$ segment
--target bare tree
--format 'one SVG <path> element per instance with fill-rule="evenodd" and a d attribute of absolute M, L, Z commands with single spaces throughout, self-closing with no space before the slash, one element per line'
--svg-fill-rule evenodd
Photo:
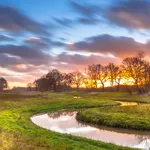
<path fill-rule="evenodd" d="M 90 90 L 93 86 L 91 85 L 94 85 L 90 82 L 92 82 L 90 78 L 89 77 L 85 77 L 83 80 L 83 82 L 85 86 L 85 88 L 90 88 Z"/>
<path fill-rule="evenodd" d="M 145 61 L 144 65 L 143 78 L 141 78 L 140 83 L 141 87 L 142 85 L 143 91 L 144 92 L 148 92 L 150 87 L 150 66 L 149 62 L 147 62 Z"/>
<path fill-rule="evenodd" d="M 91 88 L 94 88 L 92 87 L 97 88 L 98 83 L 96 82 L 98 82 L 98 78 L 99 74 L 97 67 L 99 67 L 95 64 L 88 66 L 88 77 L 91 83 Z M 88 81 L 88 80 L 87 79 L 87 81 Z"/>
<path fill-rule="evenodd" d="M 79 71 L 75 71 L 71 73 L 61 73 L 59 70 L 55 69 L 51 71 L 47 74 L 39 79 L 35 81 L 36 88 L 42 91 L 55 90 L 53 91 L 64 90 L 69 90 L 72 85 L 75 85 L 77 90 L 78 90 L 81 85 L 81 84 L 85 84 L 86 89 L 87 88 L 98 88 L 99 85 L 103 86 L 102 87 L 102 91 L 104 91 L 106 82 L 109 81 L 112 87 L 116 86 L 116 90 L 119 91 L 121 81 L 124 81 L 124 86 L 125 84 L 127 89 L 132 95 L 132 90 L 130 90 L 130 84 L 131 82 L 138 92 L 146 92 L 149 90 L 150 86 L 150 64 L 144 58 L 144 54 L 142 51 L 135 56 L 133 57 L 128 57 L 124 59 L 121 66 L 119 67 L 112 63 L 110 63 L 106 66 L 100 65 L 102 64 L 97 64 L 89 65 L 86 73 L 87 75 L 86 77 L 82 75 Z"/>
<path fill-rule="evenodd" d="M 146 70 L 144 69 L 147 67 L 145 67 L 147 63 L 145 63 L 147 62 L 143 59 L 144 55 L 143 53 L 138 53 L 137 56 L 133 57 L 129 57 L 123 60 L 122 65 L 122 69 L 124 73 L 124 78 L 129 79 L 131 80 L 136 87 L 136 90 L 140 92 L 140 87 L 142 84 L 146 84 L 141 82 L 143 82 L 143 77 L 145 73 Z"/>
<path fill-rule="evenodd" d="M 98 85 L 99 80 L 102 86 L 102 91 L 104 91 L 105 87 L 105 83 L 108 79 L 108 70 L 106 66 L 102 66 L 101 64 L 94 64 L 88 67 L 88 77 L 92 82 L 95 88 L 99 87 L 98 86 Z"/>
<path fill-rule="evenodd" d="M 110 82 L 112 88 L 114 86 L 116 79 L 117 81 L 117 76 L 119 68 L 118 66 L 114 66 L 116 65 L 112 63 L 110 63 L 107 65 L 108 73 L 108 78 Z"/>
<path fill-rule="evenodd" d="M 65 73 L 61 75 L 63 76 L 62 80 L 63 78 L 62 82 L 62 85 L 68 89 L 69 91 L 71 89 L 72 79 L 73 81 L 72 73 L 68 73 L 68 74 Z"/>
<path fill-rule="evenodd" d="M 77 92 L 79 88 L 83 81 L 84 76 L 78 71 L 74 71 L 73 73 L 72 71 L 72 83 L 76 85 L 76 86 Z"/>
<path fill-rule="evenodd" d="M 98 79 L 100 82 L 102 86 L 102 91 L 106 90 L 105 89 L 105 84 L 108 79 L 108 71 L 107 66 L 103 66 L 99 64 L 97 64 L 97 67 Z"/>
<path fill-rule="evenodd" d="M 120 89 L 120 83 L 123 77 L 122 71 L 121 68 L 117 67 L 119 68 L 116 70 L 115 78 L 115 82 L 117 89 L 116 87 L 116 91 L 119 91 Z"/>

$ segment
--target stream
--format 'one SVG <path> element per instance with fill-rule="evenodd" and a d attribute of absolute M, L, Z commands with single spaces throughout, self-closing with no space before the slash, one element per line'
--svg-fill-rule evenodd
<path fill-rule="evenodd" d="M 76 120 L 76 117 L 77 111 L 72 111 L 68 112 L 61 112 L 49 113 L 35 116 L 31 117 L 31 121 L 38 126 L 39 126 L 46 129 L 61 133 L 65 133 L 88 138 L 95 140 L 112 143 L 118 145 L 132 147 L 139 148 L 147 150 L 149 148 L 150 142 L 148 139 L 150 139 L 150 132 L 146 131 L 142 131 L 123 129 L 113 128 L 102 126 L 96 126 L 87 124 Z M 138 105 L 138 103 L 132 102 L 120 102 L 121 106 L 136 105 Z"/>

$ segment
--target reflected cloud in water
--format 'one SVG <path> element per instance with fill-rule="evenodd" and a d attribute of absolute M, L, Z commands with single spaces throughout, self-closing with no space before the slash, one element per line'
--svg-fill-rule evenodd
<path fill-rule="evenodd" d="M 143 141 L 149 138 L 150 138 L 150 132 L 138 131 L 122 129 L 111 128 L 96 126 L 91 126 L 87 124 L 85 124 L 76 120 L 76 116 L 77 112 L 59 112 L 55 113 L 50 113 L 31 117 L 32 122 L 41 127 L 44 128 L 54 131 L 62 133 L 65 133 L 79 136 L 84 137 L 90 138 L 91 139 L 98 140 L 106 142 L 114 143 L 114 144 L 126 146 L 133 147 L 140 144 Z"/>

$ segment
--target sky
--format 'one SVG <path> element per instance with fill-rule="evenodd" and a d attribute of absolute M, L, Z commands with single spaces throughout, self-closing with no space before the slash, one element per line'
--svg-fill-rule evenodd
<path fill-rule="evenodd" d="M 150 1 L 148 0 L 0 0 L 0 72 L 0 76 L 6 78 L 9 83 L 10 87 L 17 86 L 26 86 L 26 84 L 32 82 L 36 79 L 42 76 L 52 69 L 58 69 L 63 72 L 69 72 L 77 70 L 84 72 L 88 65 L 93 64 L 99 64 L 106 65 L 111 62 L 115 63 L 117 65 L 121 64 L 122 59 L 132 56 L 141 51 L 145 53 L 146 58 L 150 59 Z"/>

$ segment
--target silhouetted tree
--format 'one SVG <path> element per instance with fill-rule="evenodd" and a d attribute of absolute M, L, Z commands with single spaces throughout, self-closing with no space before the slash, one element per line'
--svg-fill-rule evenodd
<path fill-rule="evenodd" d="M 27 86 L 26 86 L 28 91 L 31 91 L 33 86 L 33 83 L 28 83 Z"/>
<path fill-rule="evenodd" d="M 68 90 L 70 90 L 73 79 L 72 73 L 67 73 L 69 74 L 63 74 L 63 78 L 62 85 L 66 87 L 67 87 Z"/>
<path fill-rule="evenodd" d="M 0 92 L 1 92 L 6 88 L 8 87 L 8 84 L 6 79 L 2 77 L 0 77 Z"/>
<path fill-rule="evenodd" d="M 93 65 L 89 65 L 88 68 L 88 77 L 91 82 L 90 81 L 91 87 L 92 88 L 94 88 L 92 87 L 97 88 L 98 84 L 97 82 L 98 82 L 99 71 L 98 70 L 98 65 L 94 64 Z M 88 80 L 87 79 L 87 81 L 88 81 Z"/>
<path fill-rule="evenodd" d="M 119 91 L 120 89 L 120 83 L 123 77 L 122 71 L 121 68 L 118 67 L 117 71 L 116 69 L 115 79 L 116 87 L 116 91 Z"/>
<path fill-rule="evenodd" d="M 91 89 L 93 87 L 92 84 L 93 86 L 92 81 L 89 77 L 88 75 L 88 77 L 84 77 L 83 82 L 83 83 L 85 86 L 85 88 L 90 88 Z"/>
<path fill-rule="evenodd" d="M 115 83 L 115 79 L 117 78 L 117 73 L 119 69 L 120 68 L 114 65 L 116 64 L 110 63 L 107 65 L 108 73 L 108 78 L 110 82 L 111 87 L 113 87 Z"/>
<path fill-rule="evenodd" d="M 72 71 L 72 84 L 75 84 L 76 86 L 77 92 L 79 88 L 83 81 L 84 76 L 78 71 L 74 71 L 73 73 Z"/>
<path fill-rule="evenodd" d="M 42 77 L 36 80 L 35 81 L 34 83 L 37 90 L 42 92 L 43 91 L 48 91 L 49 89 L 49 84 L 48 79 L 45 78 L 45 76 Z"/>
<path fill-rule="evenodd" d="M 128 57 L 123 60 L 122 65 L 122 69 L 124 73 L 124 78 L 132 80 L 134 85 L 136 86 L 136 90 L 139 92 L 143 92 L 141 90 L 141 85 L 145 85 L 144 81 L 145 79 L 143 78 L 145 74 L 146 71 L 147 73 L 146 69 L 148 65 L 146 61 L 144 59 L 144 54 L 142 53 L 138 53 L 137 56 L 133 57 Z"/>
<path fill-rule="evenodd" d="M 88 67 L 88 77 L 91 81 L 95 88 L 99 87 L 98 86 L 98 85 L 99 80 L 102 86 L 102 91 L 104 91 L 105 85 L 105 83 L 108 79 L 108 70 L 106 66 L 102 66 L 101 64 L 94 64 Z"/>
<path fill-rule="evenodd" d="M 105 84 L 108 79 L 108 71 L 107 66 L 102 66 L 101 64 L 97 64 L 97 67 L 98 79 L 100 82 L 102 86 L 102 91 L 106 90 L 105 89 Z"/>
<path fill-rule="evenodd" d="M 57 89 L 61 84 L 61 82 L 63 77 L 61 73 L 61 71 L 60 73 L 57 69 L 53 69 L 53 70 L 49 72 L 46 76 L 47 81 L 48 79 L 49 84 L 49 88 L 54 90 L 54 93 Z"/>
<path fill-rule="evenodd" d="M 132 91 L 130 87 L 131 81 L 134 86 L 138 92 L 142 93 L 143 92 L 148 92 L 150 87 L 150 66 L 149 62 L 144 59 L 144 53 L 142 53 L 142 52 L 137 54 L 137 55 L 133 57 L 129 57 L 125 58 L 122 62 L 122 65 L 120 66 L 119 67 L 112 63 L 110 63 L 106 66 L 100 65 L 102 64 L 97 64 L 89 65 L 87 70 L 86 71 L 87 76 L 83 76 L 79 71 L 75 71 L 71 73 L 61 73 L 59 70 L 55 69 L 49 72 L 49 73 L 42 77 L 38 79 L 34 82 L 37 89 L 41 91 L 45 91 L 54 90 L 54 91 L 67 90 L 71 89 L 72 86 L 75 85 L 77 90 L 78 90 L 81 84 L 84 84 L 86 88 L 98 88 L 99 85 L 103 86 L 102 87 L 102 91 L 104 91 L 106 82 L 109 81 L 111 86 L 112 87 L 116 86 L 116 90 L 119 91 L 121 80 L 125 86 L 127 90 L 132 95 Z M 30 84 L 27 86 L 30 87 Z"/>

